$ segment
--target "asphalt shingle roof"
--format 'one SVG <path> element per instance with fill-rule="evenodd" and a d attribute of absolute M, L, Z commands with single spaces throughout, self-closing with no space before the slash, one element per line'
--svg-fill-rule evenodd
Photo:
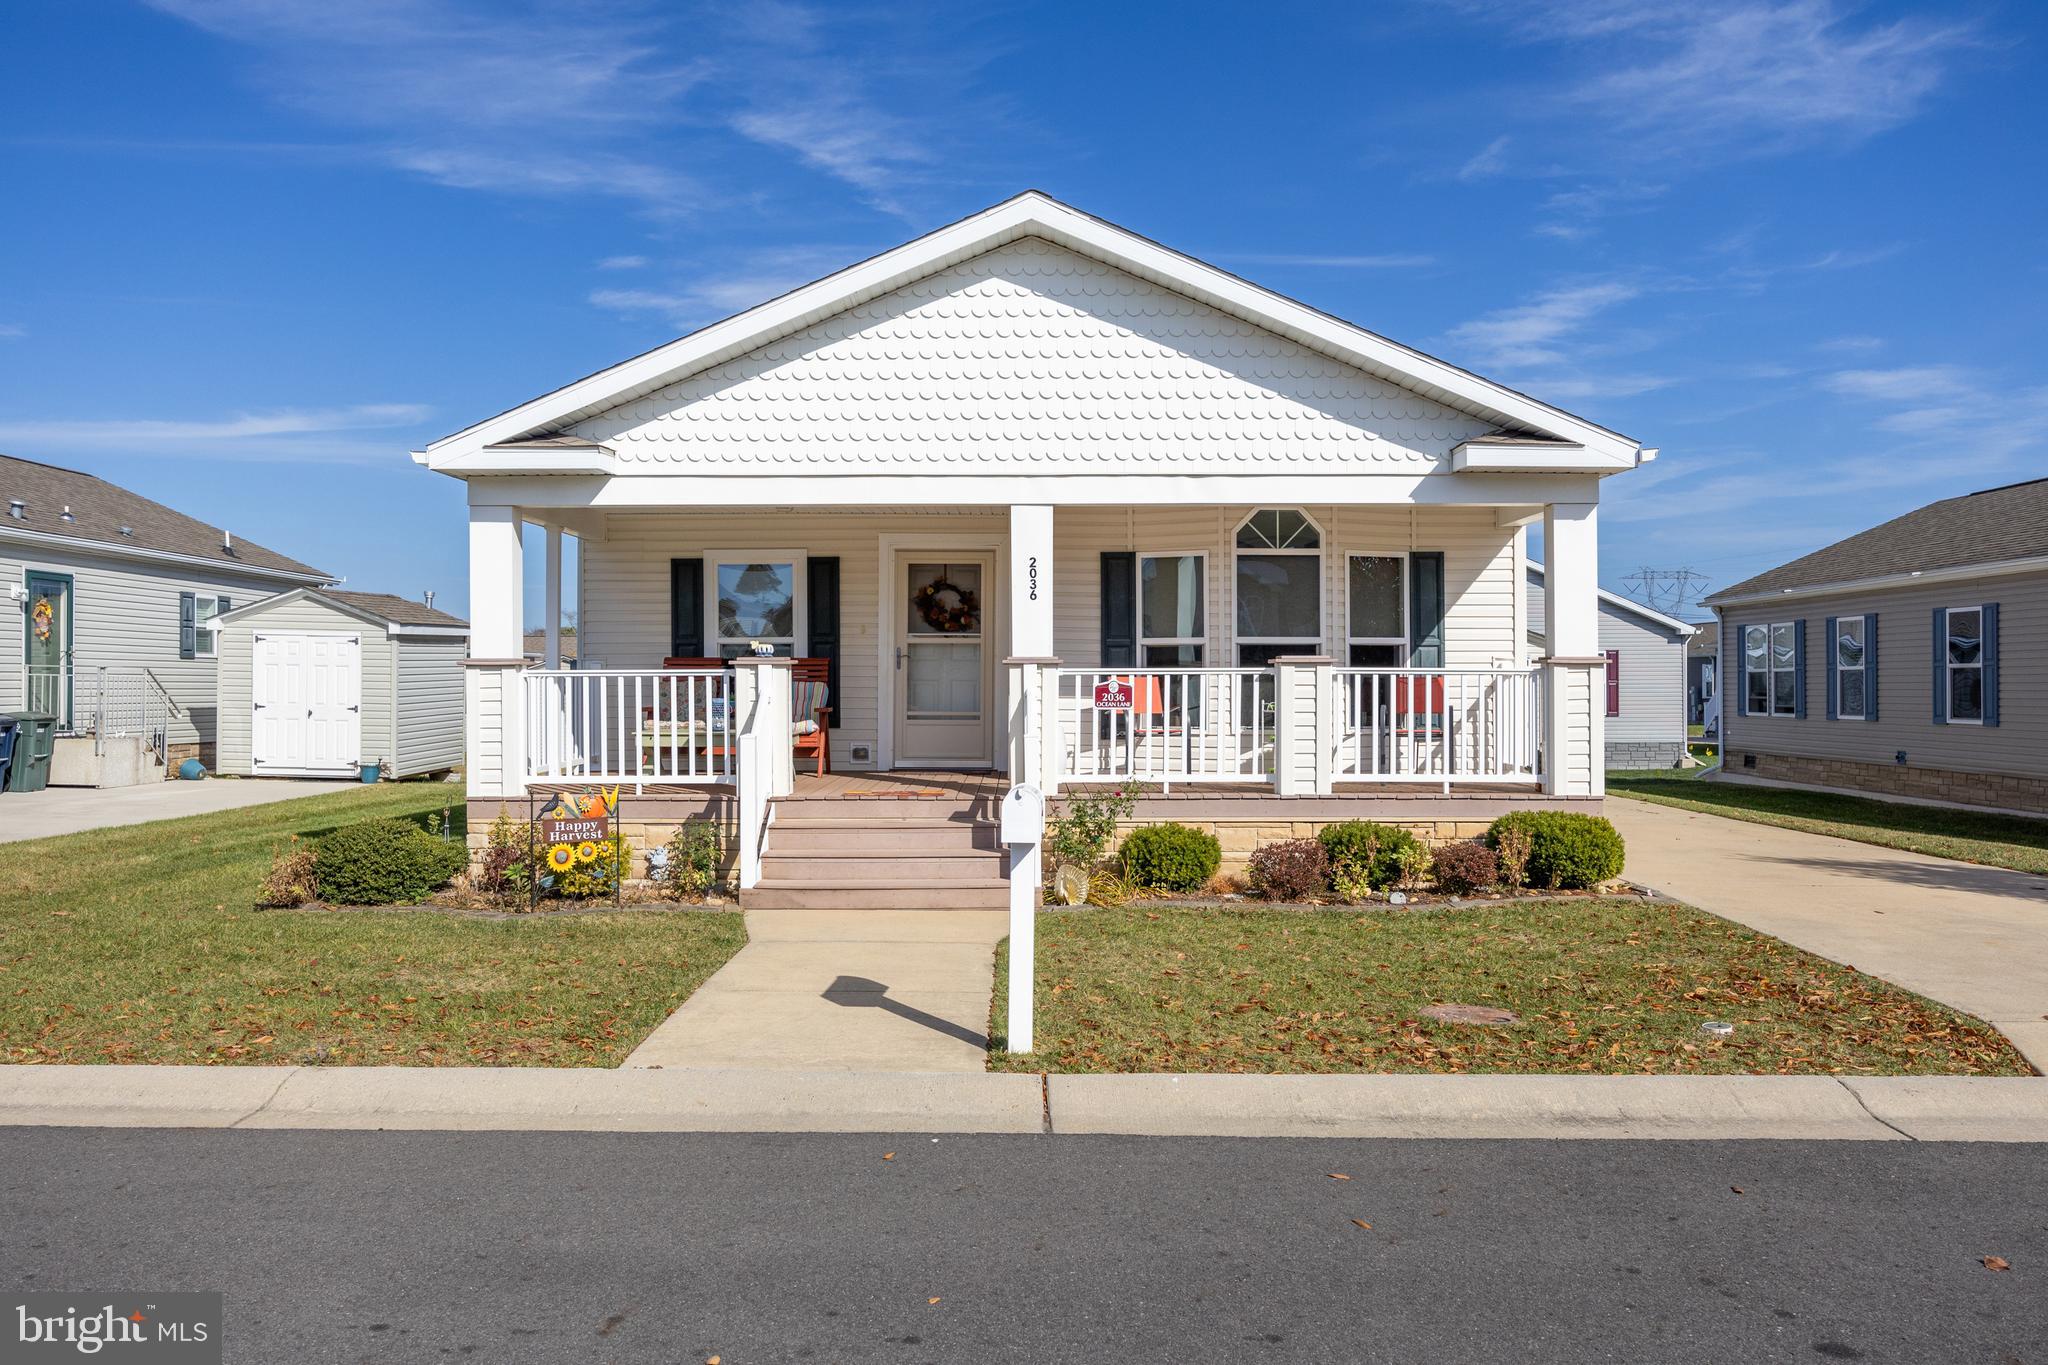
<path fill-rule="evenodd" d="M 2048 479 L 2038 479 L 1938 501 L 1710 595 L 1707 604 L 1766 593 L 1843 583 L 1900 574 L 2048 556 Z"/>
<path fill-rule="evenodd" d="M 466 621 L 418 601 L 393 594 L 362 592 L 325 588 L 316 590 L 316 595 L 340 603 L 399 625 L 436 626 L 466 628 Z"/>
<path fill-rule="evenodd" d="M 333 576 L 236 535 L 229 549 L 224 531 L 91 474 L 0 454 L 0 505 L 18 500 L 24 505 L 21 519 L 13 519 L 11 510 L 0 506 L 0 528 L 162 552 L 218 563 L 222 568 L 242 567 L 286 572 L 312 580 L 326 580 Z M 67 507 L 73 520 L 61 519 Z"/>

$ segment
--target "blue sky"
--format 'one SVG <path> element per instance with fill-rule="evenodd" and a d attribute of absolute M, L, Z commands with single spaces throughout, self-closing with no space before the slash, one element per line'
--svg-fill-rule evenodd
<path fill-rule="evenodd" d="M 0 135 L 11 208 L 0 221 L 0 451 L 90 469 L 374 589 L 465 599 L 461 486 L 411 466 L 405 451 L 481 417 L 1030 186 L 1662 447 L 1662 460 L 1605 486 L 1603 580 L 1618 589 L 1635 569 L 1693 567 L 1719 586 L 1938 497 L 2048 472 L 2048 375 L 2044 375 L 2043 7 L 2019 1 L 1919 5 L 1780 0 L 1675 5 L 1656 0 L 1392 0 L 1365 6 L 600 3 L 485 5 L 456 0 L 48 0 L 9 7 Z"/>

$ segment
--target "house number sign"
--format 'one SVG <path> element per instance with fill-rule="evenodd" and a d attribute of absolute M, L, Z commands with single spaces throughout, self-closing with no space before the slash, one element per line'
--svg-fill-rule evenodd
<path fill-rule="evenodd" d="M 1110 711 L 1128 711 L 1132 709 L 1133 695 L 1131 687 L 1126 680 L 1113 678 L 1096 684 L 1093 695 L 1094 706 L 1097 710 Z"/>
<path fill-rule="evenodd" d="M 1028 600 L 1035 601 L 1039 600 L 1039 561 L 1035 555 L 1028 558 Z"/>

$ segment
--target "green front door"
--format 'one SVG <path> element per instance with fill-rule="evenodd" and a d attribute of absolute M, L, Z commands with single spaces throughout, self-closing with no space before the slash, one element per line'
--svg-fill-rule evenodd
<path fill-rule="evenodd" d="M 59 729 L 68 728 L 72 720 L 72 646 L 74 631 L 74 586 L 71 576 L 30 572 L 25 575 L 28 603 L 25 652 L 27 683 L 27 711 L 57 716 Z"/>

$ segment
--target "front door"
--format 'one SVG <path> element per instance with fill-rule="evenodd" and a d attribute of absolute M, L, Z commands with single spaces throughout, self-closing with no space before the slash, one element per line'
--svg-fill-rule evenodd
<path fill-rule="evenodd" d="M 898 554 L 893 578 L 896 601 L 894 756 L 895 767 L 983 768 L 992 764 L 992 658 L 986 595 L 994 580 L 992 554 L 919 551 Z"/>
<path fill-rule="evenodd" d="M 360 637 L 352 634 L 257 632 L 252 651 L 252 766 L 257 775 L 337 775 L 353 773 L 362 761 Z"/>
<path fill-rule="evenodd" d="M 23 577 L 29 604 L 25 629 L 26 705 L 28 712 L 56 716 L 59 729 L 69 729 L 72 723 L 72 648 L 75 631 L 73 581 L 69 575 L 29 572 Z"/>

